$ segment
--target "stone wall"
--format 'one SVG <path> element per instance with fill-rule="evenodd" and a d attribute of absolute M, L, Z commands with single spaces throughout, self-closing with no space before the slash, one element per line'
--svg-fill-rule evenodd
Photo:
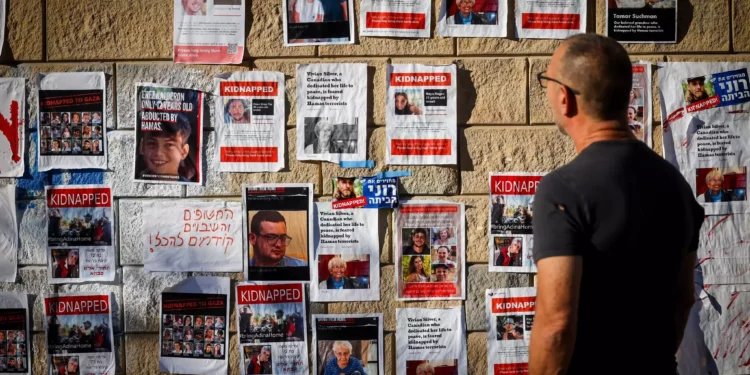
<path fill-rule="evenodd" d="M 238 198 L 243 183 L 274 182 L 313 182 L 318 196 L 331 194 L 327 178 L 341 174 L 371 175 L 386 170 L 411 170 L 413 176 L 403 179 L 402 194 L 412 199 L 429 198 L 465 202 L 467 210 L 467 299 L 462 302 L 395 302 L 390 216 L 380 220 L 382 234 L 381 300 L 377 302 L 314 304 L 308 309 L 315 313 L 348 313 L 383 312 L 385 319 L 385 373 L 395 374 L 395 307 L 440 307 L 464 304 L 467 313 L 469 374 L 487 374 L 484 293 L 485 288 L 530 285 L 528 275 L 489 273 L 487 243 L 488 171 L 550 171 L 575 157 L 572 143 L 556 131 L 542 91 L 534 79 L 537 72 L 544 70 L 558 41 L 469 38 L 438 38 L 410 40 L 361 37 L 355 45 L 283 48 L 282 42 L 281 0 L 247 0 L 248 55 L 241 66 L 189 66 L 172 64 L 172 0 L 8 0 L 7 39 L 0 58 L 0 76 L 27 78 L 29 136 L 27 177 L 9 182 L 17 184 L 20 231 L 19 274 L 16 284 L 0 284 L 0 291 L 23 291 L 36 296 L 51 292 L 94 291 L 114 292 L 116 300 L 115 339 L 120 373 L 134 375 L 158 373 L 157 305 L 160 292 L 191 273 L 145 273 L 140 240 L 139 199 L 146 197 L 181 198 L 203 196 L 219 199 Z M 221 174 L 209 167 L 204 186 L 190 187 L 133 183 L 131 175 L 134 146 L 133 92 L 135 82 L 152 82 L 211 91 L 214 73 L 252 69 L 282 71 L 286 77 L 287 114 L 288 168 L 279 173 Z M 295 161 L 295 66 L 296 62 L 364 62 L 369 65 L 368 158 L 375 160 L 375 169 L 344 171 L 334 164 Z M 459 166 L 385 166 L 385 68 L 387 63 L 440 63 L 456 62 L 458 69 Z M 107 95 L 109 168 L 105 171 L 72 171 L 36 172 L 35 158 L 36 97 L 33 84 L 36 73 L 55 71 L 105 71 L 109 80 Z M 117 225 L 118 281 L 109 285 L 100 284 L 52 286 L 46 283 L 44 243 L 44 185 L 102 183 L 113 186 Z M 750 0 L 679 0 L 678 44 L 643 44 L 626 46 L 633 58 L 651 61 L 750 61 Z M 46 353 L 42 328 L 40 297 L 34 304 L 33 369 L 36 374 L 46 373 Z M 589 31 L 603 33 L 606 0 L 589 0 Z M 237 335 L 231 334 L 230 374 L 238 374 Z M 205 157 L 211 161 L 215 152 L 213 127 L 206 127 Z M 661 150 L 660 114 L 655 100 L 654 150 Z M 234 280 L 242 280 L 242 274 L 228 274 Z"/>

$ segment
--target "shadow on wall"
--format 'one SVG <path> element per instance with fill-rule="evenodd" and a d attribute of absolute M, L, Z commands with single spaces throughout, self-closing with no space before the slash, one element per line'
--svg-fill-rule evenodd
<path fill-rule="evenodd" d="M 457 125 L 459 126 L 466 125 L 474 109 L 477 96 L 477 92 L 471 77 L 471 71 L 465 68 L 464 64 L 460 61 L 456 61 L 457 73 Z"/>

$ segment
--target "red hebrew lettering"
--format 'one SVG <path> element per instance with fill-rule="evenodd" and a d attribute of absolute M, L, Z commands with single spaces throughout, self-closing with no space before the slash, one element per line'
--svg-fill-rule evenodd
<path fill-rule="evenodd" d="M 20 161 L 19 148 L 20 143 L 18 130 L 21 125 L 19 119 L 19 106 L 18 101 L 12 101 L 10 106 L 11 116 L 10 122 L 0 113 L 0 130 L 9 142 L 11 149 L 13 162 L 17 163 Z"/>

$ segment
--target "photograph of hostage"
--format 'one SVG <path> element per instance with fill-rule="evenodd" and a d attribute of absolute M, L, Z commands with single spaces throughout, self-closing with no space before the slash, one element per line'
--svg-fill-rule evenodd
<path fill-rule="evenodd" d="M 224 119 L 224 124 L 251 124 L 251 119 L 250 106 L 248 101 L 240 99 L 226 99 Z"/>
<path fill-rule="evenodd" d="M 493 24 L 484 14 L 475 12 L 476 0 L 455 0 L 458 10 L 454 15 L 447 18 L 447 24 L 464 25 L 484 25 Z"/>
<path fill-rule="evenodd" d="M 249 267 L 307 267 L 308 263 L 304 260 L 286 255 L 287 247 L 293 239 L 287 235 L 287 222 L 283 215 L 277 211 L 260 211 L 251 217 L 248 241 L 252 248 L 252 255 L 249 261 Z"/>
<path fill-rule="evenodd" d="M 719 169 L 713 169 L 706 175 L 705 180 L 706 189 L 704 193 L 698 195 L 696 200 L 700 203 L 713 203 L 722 202 L 741 201 L 745 199 L 744 189 L 729 189 L 724 187 L 725 177 L 723 172 Z"/>
<path fill-rule="evenodd" d="M 523 338 L 523 329 L 520 325 L 523 320 L 523 316 L 509 316 L 505 317 L 499 316 L 497 318 L 497 340 L 515 340 Z"/>
<path fill-rule="evenodd" d="M 140 131 L 141 138 L 138 147 L 138 160 L 136 164 L 138 168 L 136 175 L 138 179 L 192 182 L 197 174 L 192 162 L 190 166 L 186 161 L 191 151 L 188 142 L 192 132 L 191 126 L 186 116 L 178 115 L 176 123 L 166 122 L 160 122 L 161 131 Z"/>
<path fill-rule="evenodd" d="M 706 89 L 705 84 L 705 79 L 704 75 L 699 77 L 693 77 L 687 79 L 687 89 L 685 93 L 685 100 L 687 103 L 691 103 L 702 100 L 708 99 L 709 95 Z"/>
<path fill-rule="evenodd" d="M 364 375 L 368 374 L 363 365 L 361 360 L 353 356 L 352 355 L 353 345 L 348 341 L 335 341 L 333 344 L 333 357 L 325 361 L 325 369 L 322 375 L 339 375 L 343 374 L 348 375 L 359 374 Z"/>
<path fill-rule="evenodd" d="M 422 115 L 422 110 L 418 106 L 414 104 L 409 102 L 409 98 L 406 92 L 395 92 L 395 115 Z"/>
<path fill-rule="evenodd" d="M 72 278 L 74 279 L 79 278 L 79 268 L 78 261 L 79 257 L 78 250 L 58 249 L 53 249 L 52 251 L 55 262 L 53 266 L 53 274 L 54 278 Z"/>
<path fill-rule="evenodd" d="M 357 197 L 357 195 L 354 188 L 355 178 L 338 177 L 336 183 L 335 190 L 333 196 L 334 201 L 337 200 L 355 198 Z"/>

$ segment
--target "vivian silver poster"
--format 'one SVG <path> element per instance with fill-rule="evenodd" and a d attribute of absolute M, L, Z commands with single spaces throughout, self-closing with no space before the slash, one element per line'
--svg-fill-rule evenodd
<path fill-rule="evenodd" d="M 466 330 L 463 307 L 458 307 L 439 309 L 417 308 L 396 308 L 396 364 L 397 374 L 433 374 L 442 373 L 456 375 L 467 375 Z"/>

